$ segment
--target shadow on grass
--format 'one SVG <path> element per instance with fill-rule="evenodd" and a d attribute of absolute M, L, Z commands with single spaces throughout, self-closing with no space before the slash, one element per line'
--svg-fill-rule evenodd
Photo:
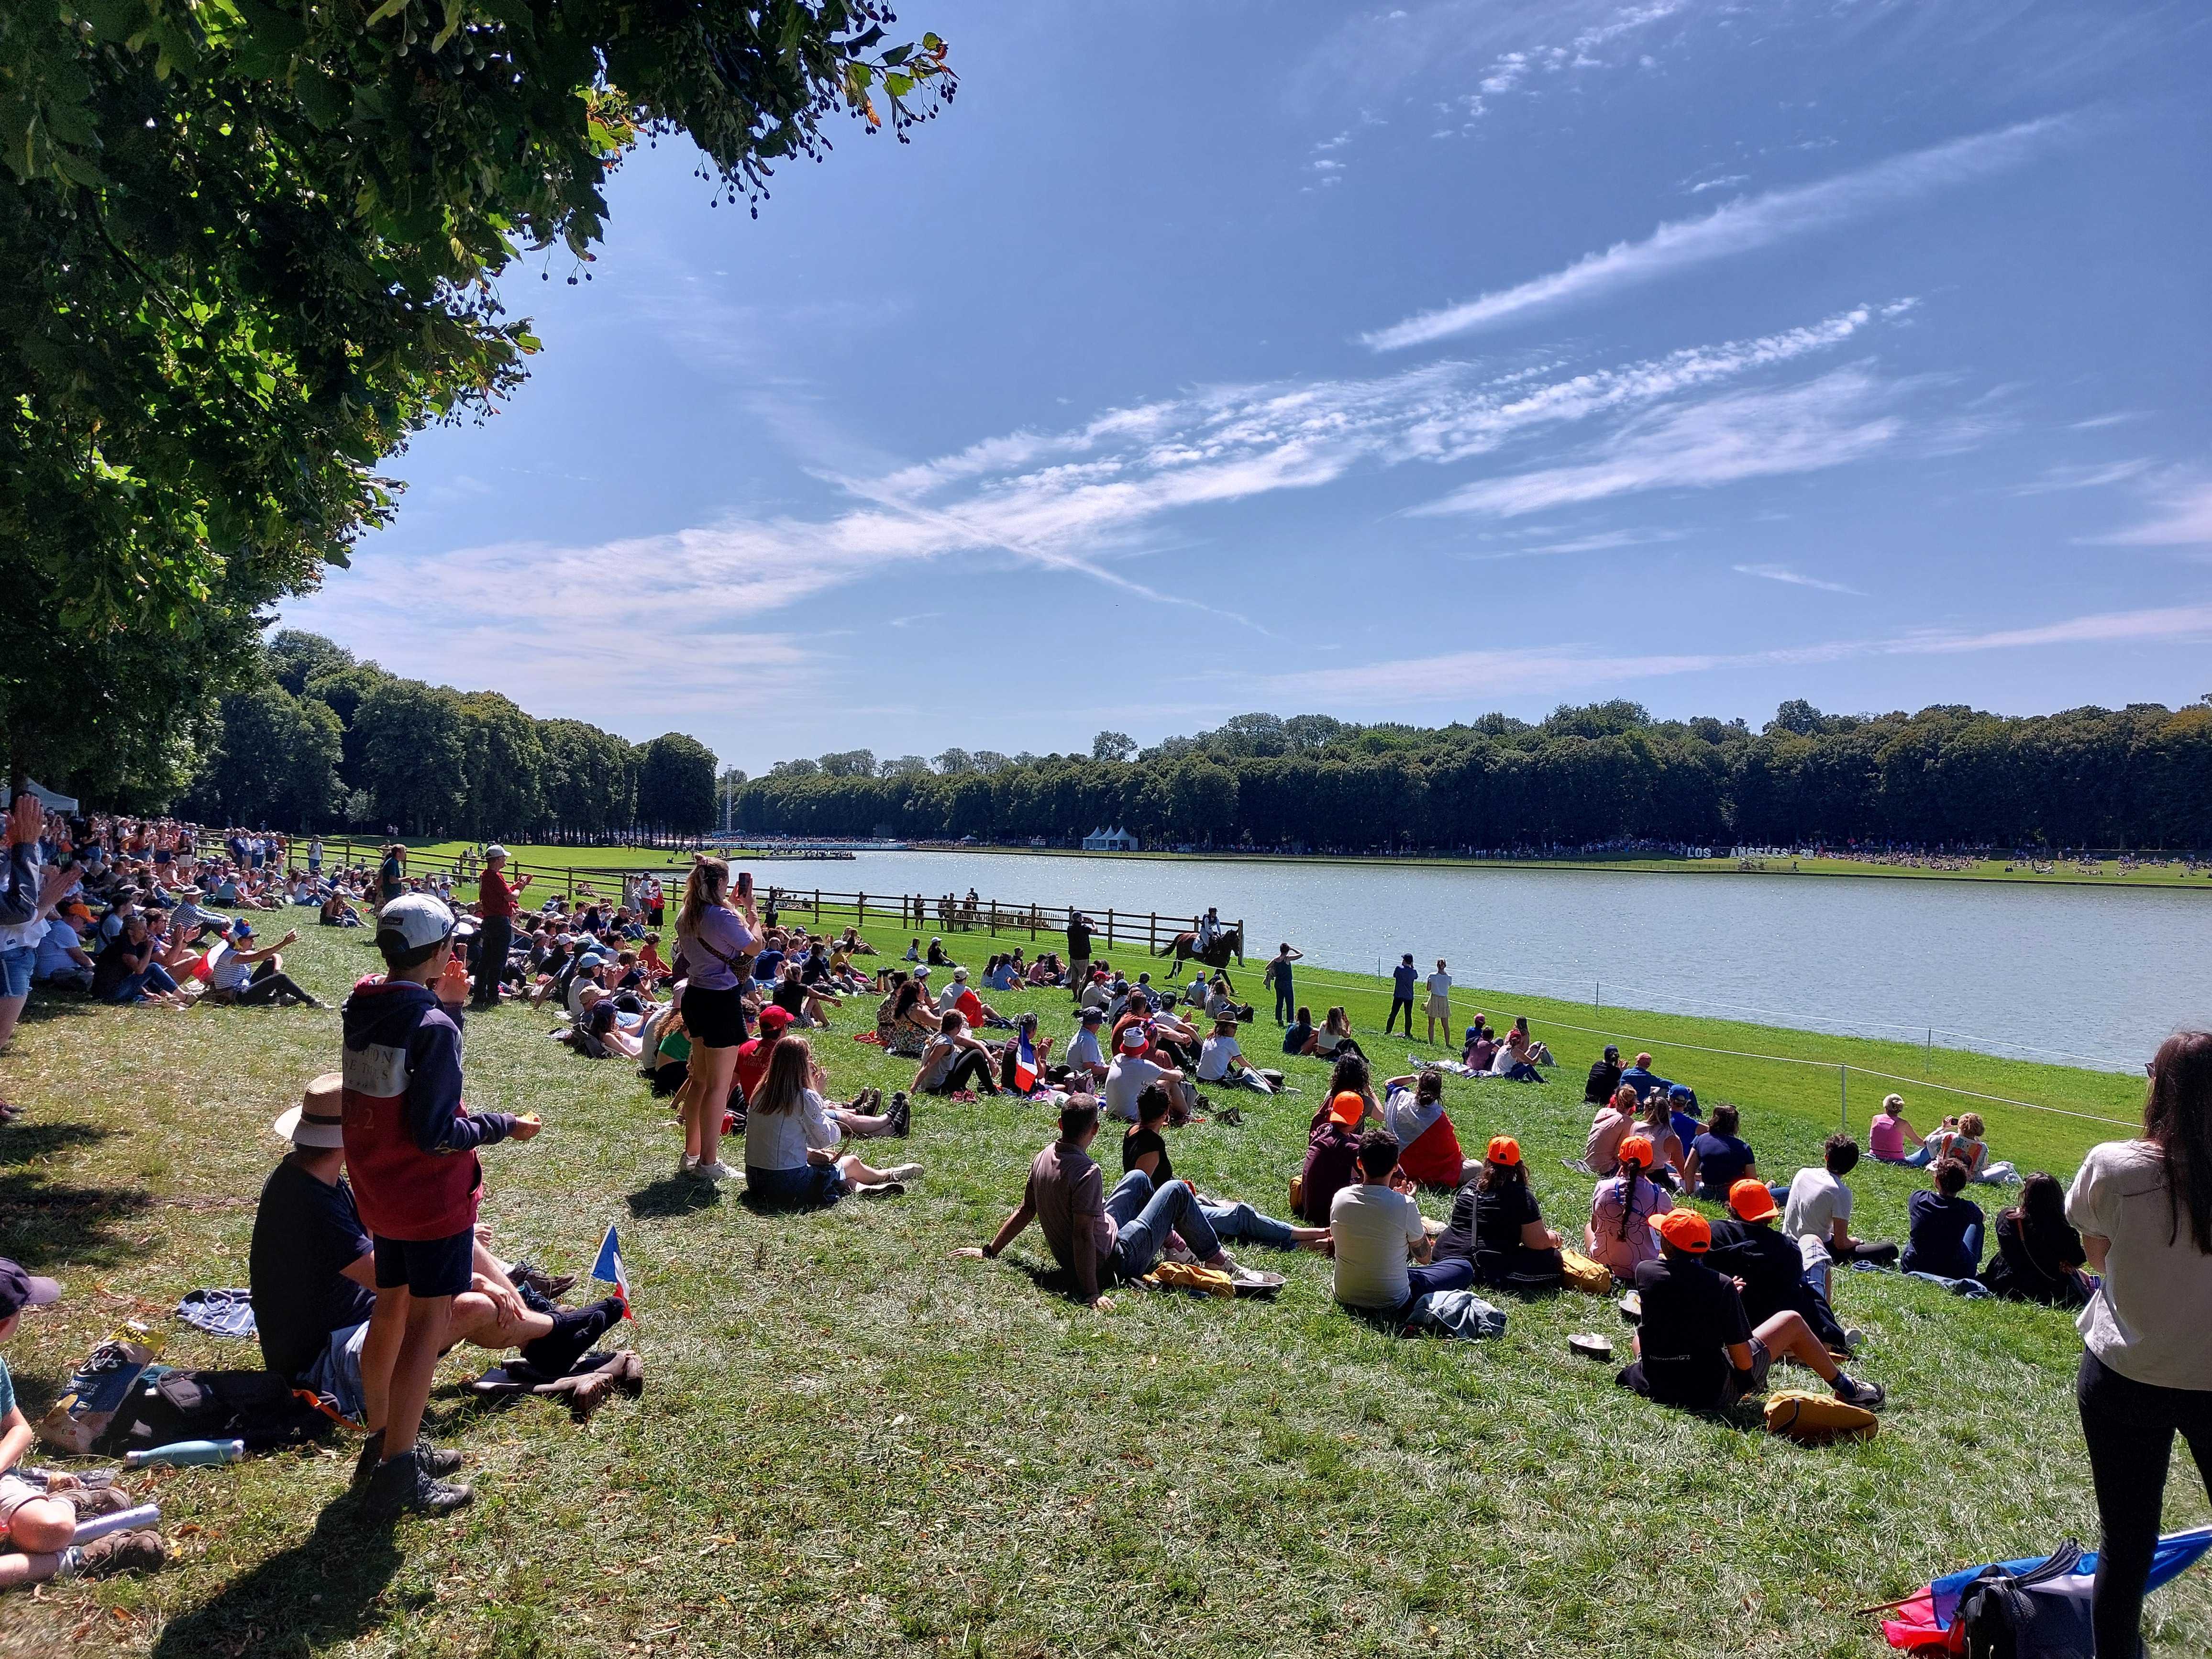
<path fill-rule="evenodd" d="M 356 1638 L 404 1614 L 403 1609 L 380 1613 L 374 1607 L 404 1559 L 394 1537 L 396 1522 L 371 1520 L 350 1498 L 341 1498 L 324 1509 L 309 1536 L 234 1579 L 205 1603 L 168 1621 L 152 1652 L 160 1659 L 216 1656 L 227 1659 L 311 1654 Z"/>
<path fill-rule="evenodd" d="M 64 1261 L 82 1265 L 110 1262 L 119 1241 L 112 1236 L 116 1224 L 149 1211 L 153 1200 L 145 1189 L 134 1188 L 83 1188 L 53 1185 L 18 1172 L 0 1178 L 0 1251 L 33 1269 Z"/>
<path fill-rule="evenodd" d="M 711 1207 L 721 1202 L 720 1188 L 716 1183 L 691 1177 L 671 1176 L 653 1182 L 628 1194 L 625 1201 L 632 1217 L 638 1218 L 678 1216 Z"/>
<path fill-rule="evenodd" d="M 0 1133 L 0 1166 L 37 1163 L 63 1150 L 103 1139 L 116 1133 L 106 1127 L 77 1122 L 43 1123 L 20 1121 Z"/>

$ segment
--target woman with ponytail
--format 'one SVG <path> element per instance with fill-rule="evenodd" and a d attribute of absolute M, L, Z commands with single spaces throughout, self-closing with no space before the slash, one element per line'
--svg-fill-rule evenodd
<path fill-rule="evenodd" d="M 678 1100 L 686 1141 L 678 1171 L 718 1182 L 736 1174 L 719 1159 L 723 1115 L 735 1074 L 738 1049 L 748 1036 L 742 994 L 762 935 L 748 874 L 740 874 L 733 901 L 727 863 L 720 858 L 700 859 L 690 873 L 676 928 L 679 957 L 688 966 L 679 1005 L 695 1048 L 689 1076 Z"/>
<path fill-rule="evenodd" d="M 1668 1213 L 1674 1206 L 1668 1194 L 1650 1177 L 1655 1157 L 1651 1141 L 1643 1133 L 1625 1138 L 1618 1150 L 1619 1174 L 1600 1183 L 1594 1194 L 1591 1218 L 1584 1233 L 1587 1255 L 1608 1267 L 1618 1280 L 1632 1281 L 1637 1266 L 1660 1255 L 1657 1240 L 1648 1221 L 1652 1215 Z"/>

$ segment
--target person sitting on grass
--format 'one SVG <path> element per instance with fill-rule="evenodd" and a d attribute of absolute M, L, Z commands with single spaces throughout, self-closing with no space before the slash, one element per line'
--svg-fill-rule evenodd
<path fill-rule="evenodd" d="M 1010 1024 L 990 1006 L 982 1002 L 969 984 L 969 970 L 963 966 L 956 965 L 952 970 L 952 980 L 939 1000 L 939 1012 L 957 1009 L 963 1015 L 970 1027 L 980 1030 L 990 1025 L 1006 1025 Z"/>
<path fill-rule="evenodd" d="M 1330 1206 L 1338 1190 L 1357 1180 L 1357 1165 L 1361 1129 L 1369 1105 L 1360 1092 L 1346 1090 L 1325 1096 L 1310 1127 L 1309 1144 L 1300 1173 L 1293 1182 L 1293 1208 L 1304 1219 L 1316 1226 L 1327 1226 Z"/>
<path fill-rule="evenodd" d="M 2008 1162 L 1991 1162 L 1984 1137 L 1986 1127 L 1981 1114 L 1970 1111 L 1960 1115 L 1956 1132 L 1940 1146 L 1938 1157 L 1950 1157 L 1965 1165 L 1969 1182 L 1997 1185 L 2009 1184 L 2019 1180 L 2014 1165 Z"/>
<path fill-rule="evenodd" d="M 1543 1223 L 1540 1206 L 1528 1183 L 1525 1164 L 1517 1139 L 1502 1135 L 1492 1138 L 1479 1172 L 1460 1188 L 1448 1225 L 1437 1243 L 1438 1254 L 1469 1261 L 1476 1283 L 1533 1295 L 1559 1288 L 1564 1279 L 1561 1236 Z"/>
<path fill-rule="evenodd" d="M 1352 1035 L 1352 1027 L 1346 1010 L 1341 1005 L 1328 1008 L 1322 1024 L 1312 1036 L 1306 1051 L 1316 1057 L 1332 1059 L 1346 1053 L 1364 1058 L 1364 1052 Z"/>
<path fill-rule="evenodd" d="M 1635 1273 L 1642 1311 L 1633 1345 L 1637 1359 L 1618 1375 L 1620 1383 L 1659 1402 L 1693 1410 L 1720 1410 L 1766 1389 L 1770 1366 L 1776 1357 L 1790 1358 L 1827 1382 L 1838 1400 L 1874 1411 L 1884 1405 L 1885 1393 L 1879 1384 L 1858 1382 L 1840 1368 L 1801 1315 L 1784 1311 L 1753 1328 L 1736 1284 L 1713 1270 L 1704 1260 L 1711 1245 L 1711 1229 L 1704 1217 L 1690 1210 L 1675 1210 L 1650 1218 L 1660 1241 L 1660 1259 L 1642 1263 Z"/>
<path fill-rule="evenodd" d="M 1904 1115 L 1905 1103 L 1901 1096 L 1894 1093 L 1886 1096 L 1880 1110 L 1869 1121 L 1869 1153 L 1877 1162 L 1922 1168 L 1933 1161 L 1936 1149 L 1916 1131 Z M 1909 1156 L 1905 1150 L 1908 1142 L 1915 1149 Z"/>
<path fill-rule="evenodd" d="M 1641 1099 L 1633 1088 L 1624 1083 L 1594 1117 L 1586 1140 L 1583 1163 L 1589 1173 L 1603 1177 L 1613 1175 L 1618 1170 L 1618 1148 L 1621 1141 L 1634 1132 Z"/>
<path fill-rule="evenodd" d="M 1740 1110 L 1735 1105 L 1723 1103 L 1716 1105 L 1708 1128 L 1693 1140 L 1683 1166 L 1683 1186 L 1705 1201 L 1724 1202 L 1738 1181 L 1758 1177 L 1753 1149 L 1739 1136 Z"/>
<path fill-rule="evenodd" d="M 257 1334 L 266 1368 L 296 1386 L 331 1396 L 343 1416 L 366 1422 L 372 1432 L 356 1469 L 356 1486 L 367 1482 L 375 1468 L 385 1425 L 369 1417 L 362 1362 L 375 1306 L 375 1251 L 344 1173 L 342 1075 L 330 1073 L 310 1083 L 301 1103 L 276 1119 L 272 1127 L 293 1149 L 264 1181 L 255 1213 L 249 1253 L 249 1281 Z M 623 1315 L 618 1296 L 577 1310 L 562 1310 L 523 1291 L 478 1235 L 471 1239 L 470 1288 L 451 1298 L 435 1347 L 440 1354 L 463 1342 L 495 1352 L 518 1348 L 520 1358 L 547 1376 L 562 1376 Z M 461 1464 L 459 1453 L 434 1449 L 417 1432 L 416 1462 L 433 1474 L 453 1474 Z"/>
<path fill-rule="evenodd" d="M 1391 1079 L 1383 1083 L 1382 1126 L 1401 1143 L 1401 1169 L 1417 1186 L 1455 1192 L 1478 1169 L 1465 1158 L 1443 1098 L 1443 1073 L 1432 1068 Z"/>
<path fill-rule="evenodd" d="M 1144 1025 L 1132 1023 L 1122 1030 L 1103 1087 L 1102 1103 L 1107 1114 L 1127 1123 L 1137 1121 L 1136 1101 L 1144 1090 L 1157 1084 L 1164 1085 L 1186 1112 L 1193 1104 L 1191 1092 L 1184 1089 L 1184 1073 L 1149 1056 L 1150 1039 Z"/>
<path fill-rule="evenodd" d="M 1859 1162 L 1859 1149 L 1854 1138 L 1841 1133 L 1830 1137 L 1825 1146 L 1823 1167 L 1800 1169 L 1790 1181 L 1784 1206 L 1784 1233 L 1795 1239 L 1814 1238 L 1834 1262 L 1866 1261 L 1878 1265 L 1894 1265 L 1900 1253 L 1896 1243 L 1861 1241 L 1852 1237 L 1848 1225 L 1852 1208 L 1852 1193 L 1843 1179 Z"/>
<path fill-rule="evenodd" d="M 188 1007 L 190 1000 L 182 993 L 176 981 L 154 960 L 156 945 L 143 913 L 134 913 L 126 919 L 121 931 L 104 945 L 95 957 L 92 994 L 97 999 L 117 1005 L 151 1004 L 173 1008 Z"/>
<path fill-rule="evenodd" d="M 1594 1260 L 1610 1269 L 1616 1281 L 1632 1281 L 1637 1267 L 1658 1255 L 1657 1238 L 1647 1224 L 1650 1217 L 1666 1213 L 1674 1206 L 1667 1191 L 1652 1176 L 1655 1151 L 1645 1134 L 1625 1138 L 1618 1150 L 1619 1174 L 1599 1183 L 1593 1195 L 1591 1216 L 1585 1231 L 1585 1251 Z"/>
<path fill-rule="evenodd" d="M 1238 1021 L 1233 1014 L 1216 1018 L 1212 1034 L 1204 1040 L 1197 1067 L 1197 1078 L 1200 1082 L 1230 1085 L 1272 1096 L 1273 1089 L 1244 1058 L 1237 1037 Z"/>
<path fill-rule="evenodd" d="M 583 987 L 580 1012 L 573 1030 L 595 1040 L 608 1053 L 627 1058 L 638 1059 L 643 1052 L 640 1036 L 623 1026 L 615 998 L 597 983 Z"/>
<path fill-rule="evenodd" d="M 971 1086 L 982 1092 L 994 1095 L 1000 1092 L 994 1077 L 994 1058 L 988 1048 L 966 1030 L 966 1023 L 958 1011 L 949 1011 L 941 1015 L 938 1033 L 929 1042 L 909 1088 L 915 1093 L 949 1095 Z"/>
<path fill-rule="evenodd" d="M 945 953 L 941 937 L 933 937 L 928 946 L 926 962 L 930 966 L 945 966 L 950 964 L 950 959 Z"/>
<path fill-rule="evenodd" d="M 877 1170 L 855 1155 L 837 1153 L 842 1133 L 816 1085 L 821 1080 L 806 1039 L 787 1033 L 775 1041 L 766 1077 L 748 1107 L 744 1133 L 747 1199 L 757 1207 L 775 1211 L 827 1208 L 850 1193 L 870 1197 L 896 1195 L 924 1171 L 915 1162 Z"/>
<path fill-rule="evenodd" d="M 1037 1155 L 1031 1164 L 1023 1199 L 988 1245 L 963 1249 L 959 1255 L 994 1261 L 1034 1219 L 1040 1224 L 1055 1261 L 1074 1278 L 1079 1297 L 1086 1306 L 1103 1312 L 1112 1305 L 1104 1291 L 1111 1283 L 1142 1278 L 1165 1250 L 1171 1235 L 1180 1233 L 1189 1249 L 1207 1267 L 1234 1273 L 1237 1266 L 1223 1250 L 1188 1182 L 1173 1180 L 1158 1187 L 1139 1168 L 1128 1170 L 1109 1195 L 1104 1190 L 1103 1173 L 1088 1153 L 1101 1125 L 1098 1103 L 1091 1095 L 1076 1095 L 1060 1109 L 1058 1139 Z"/>
<path fill-rule="evenodd" d="M 1110 1067 L 1100 1047 L 1099 1032 L 1104 1023 L 1104 1010 L 1097 1007 L 1085 1007 L 1079 1013 L 1078 1029 L 1066 1049 L 1065 1062 L 1069 1071 L 1072 1087 L 1091 1091 L 1103 1085 Z"/>
<path fill-rule="evenodd" d="M 1899 1261 L 1903 1270 L 1948 1279 L 1967 1279 L 1979 1273 L 1986 1217 L 1979 1206 L 1960 1196 L 1968 1182 L 1966 1166 L 1954 1158 L 1940 1158 L 1930 1170 L 1933 1188 L 1913 1192 L 1907 1200 L 1911 1234 Z"/>
<path fill-rule="evenodd" d="M 255 949 L 252 926 L 242 918 L 233 927 L 229 948 L 219 957 L 210 972 L 210 999 L 241 1006 L 270 1004 L 283 1006 L 296 1002 L 315 1009 L 324 1006 L 283 972 L 280 950 L 298 939 L 296 930 L 289 931 L 274 945 Z"/>
<path fill-rule="evenodd" d="M 1540 1083 L 1544 1080 L 1533 1064 L 1531 1039 L 1524 1028 L 1516 1026 L 1510 1030 L 1493 1054 L 1490 1067 L 1490 1075 L 1519 1082 Z"/>
<path fill-rule="evenodd" d="M 1278 1249 L 1318 1249 L 1328 1231 L 1319 1227 L 1299 1227 L 1260 1214 L 1249 1203 L 1211 1201 L 1200 1194 L 1198 1203 L 1218 1239 L 1224 1242 L 1246 1241 Z M 1165 1087 L 1155 1084 L 1138 1097 L 1139 1121 L 1124 1131 L 1121 1145 L 1121 1167 L 1125 1176 L 1133 1170 L 1143 1171 L 1158 1188 L 1175 1178 L 1164 1137 L 1171 1116 L 1172 1101 Z"/>
<path fill-rule="evenodd" d="M 1399 1171 L 1401 1144 L 1384 1129 L 1372 1129 L 1359 1137 L 1356 1181 L 1338 1190 L 1330 1202 L 1328 1251 L 1335 1262 L 1332 1292 L 1340 1305 L 1385 1323 L 1402 1322 L 1420 1297 L 1433 1292 L 1470 1288 L 1475 1278 L 1473 1263 L 1455 1257 L 1432 1262 L 1434 1249 L 1413 1194 L 1413 1183 Z"/>
<path fill-rule="evenodd" d="M 2094 1291 L 2097 1281 L 2083 1271 L 2087 1258 L 2081 1235 L 2066 1220 L 2063 1188 L 2054 1176 L 2041 1171 L 2027 1176 L 2016 1206 L 1999 1212 L 1995 1226 L 1996 1251 L 1978 1277 L 1984 1286 L 1998 1297 L 2069 1309 L 2083 1307 Z"/>
<path fill-rule="evenodd" d="M 841 1005 L 842 999 L 827 992 L 811 988 L 805 983 L 800 963 L 787 962 L 771 997 L 773 1004 L 784 1009 L 796 1020 L 826 1030 L 831 1027 L 828 1010 Z"/>
<path fill-rule="evenodd" d="M 1310 1052 L 1315 1036 L 1315 1029 L 1310 1008 L 1301 1005 L 1296 1010 L 1293 1018 L 1285 1030 L 1281 1046 L 1283 1053 L 1287 1055 L 1302 1055 Z"/>
<path fill-rule="evenodd" d="M 362 1217 L 374 1239 L 375 1301 L 361 1357 L 367 1425 L 385 1433 L 364 1449 L 368 1505 L 380 1514 L 410 1509 L 445 1514 L 471 1501 L 470 1487 L 440 1481 L 416 1447 L 453 1298 L 471 1289 L 477 1215 L 482 1178 L 477 1148 L 510 1138 L 526 1142 L 540 1130 L 537 1116 L 469 1112 L 463 1103 L 461 1010 L 472 988 L 453 951 L 454 915 L 441 900 L 418 893 L 393 898 L 380 911 L 375 940 L 387 970 L 356 986 L 343 1008 L 344 1149 Z"/>
<path fill-rule="evenodd" d="M 1644 1172 L 1663 1187 L 1674 1191 L 1680 1184 L 1679 1169 L 1684 1160 L 1684 1147 L 1673 1126 L 1673 1110 L 1669 1094 L 1656 1091 L 1646 1098 L 1641 1109 L 1638 1121 L 1632 1133 L 1648 1141 L 1652 1155 Z"/>
<path fill-rule="evenodd" d="M 1590 1066 L 1585 1085 L 1584 1102 L 1602 1108 L 1611 1102 L 1619 1086 L 1622 1073 L 1617 1045 L 1608 1044 L 1604 1048 L 1601 1058 Z"/>
<path fill-rule="evenodd" d="M 1652 1070 L 1653 1056 L 1647 1051 L 1636 1055 L 1634 1065 L 1623 1072 L 1620 1081 L 1620 1085 L 1633 1088 L 1639 1102 L 1656 1088 L 1663 1097 L 1672 1086 L 1671 1080 L 1660 1076 Z"/>
<path fill-rule="evenodd" d="M 1730 1214 L 1712 1224 L 1708 1264 L 1735 1282 L 1754 1327 L 1786 1310 L 1798 1312 L 1832 1352 L 1848 1355 L 1854 1345 L 1853 1335 L 1838 1319 L 1820 1287 L 1806 1273 L 1802 1253 L 1796 1243 L 1775 1226 L 1781 1214 L 1765 1182 L 1748 1176 L 1735 1182 L 1724 1197 Z"/>
<path fill-rule="evenodd" d="M 79 1521 L 115 1507 L 129 1507 L 127 1497 L 87 1491 L 42 1489 L 14 1472 L 33 1442 L 33 1431 L 17 1401 L 8 1364 L 0 1358 L 0 1592 L 54 1579 L 159 1569 L 166 1561 L 166 1548 L 157 1532 L 149 1529 L 108 1534 L 79 1547 L 72 1541 Z M 14 1261 L 0 1257 L 0 1345 L 16 1334 L 26 1309 L 50 1305 L 61 1297 L 61 1286 L 53 1279 L 30 1275 Z"/>
<path fill-rule="evenodd" d="M 878 1012 L 878 1035 L 886 1054 L 896 1057 L 919 1060 L 942 1024 L 927 993 L 927 979 L 908 976 L 895 970 L 893 988 Z"/>

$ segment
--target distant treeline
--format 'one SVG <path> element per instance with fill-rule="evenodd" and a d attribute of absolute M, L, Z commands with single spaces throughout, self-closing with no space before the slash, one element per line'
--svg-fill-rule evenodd
<path fill-rule="evenodd" d="M 273 636 L 250 684 L 222 697 L 218 726 L 204 744 L 179 807 L 203 822 L 308 830 L 342 828 L 471 837 L 607 836 L 637 825 L 683 832 L 707 829 L 717 815 L 716 757 L 700 740 L 673 732 L 640 744 L 580 721 L 536 719 L 496 692 L 462 692 L 392 675 L 319 635 L 289 629 Z"/>
<path fill-rule="evenodd" d="M 1090 756 L 965 753 L 879 761 L 864 750 L 782 763 L 735 791 L 736 826 L 750 833 L 1065 841 L 1118 824 L 1152 842 L 1346 850 L 1582 845 L 1625 838 L 1705 844 L 1882 841 L 1930 844 L 2195 849 L 2212 845 L 2212 707 L 2142 705 L 2014 719 L 1954 705 L 1877 715 L 1830 715 L 1791 701 L 1757 732 L 1741 720 L 1655 721 L 1641 706 L 1620 701 L 1561 708 L 1537 725 L 1496 714 L 1438 729 L 1251 714 L 1141 751 L 1122 733 L 1099 733 Z"/>

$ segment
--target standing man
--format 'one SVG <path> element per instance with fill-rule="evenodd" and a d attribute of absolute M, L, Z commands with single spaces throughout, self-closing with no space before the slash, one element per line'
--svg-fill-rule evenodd
<path fill-rule="evenodd" d="M 1411 1022 L 1413 1007 L 1414 990 L 1419 978 L 1412 953 L 1405 953 L 1399 966 L 1393 969 L 1394 993 L 1390 1011 L 1386 1017 L 1385 1036 L 1390 1034 L 1393 1024 L 1402 1015 L 1406 1036 L 1411 1040 Z"/>
<path fill-rule="evenodd" d="M 1073 1000 L 1079 1002 L 1090 974 L 1092 929 L 1082 912 L 1071 908 L 1066 936 L 1069 956 L 1067 981 Z"/>
<path fill-rule="evenodd" d="M 385 848 L 379 872 L 380 908 L 392 902 L 405 891 L 404 847 L 395 840 Z"/>
<path fill-rule="evenodd" d="M 307 867 L 311 878 L 319 878 L 324 854 L 324 843 L 321 836 L 318 834 L 311 837 L 307 850 Z"/>
<path fill-rule="evenodd" d="M 1279 1027 L 1286 1026 L 1291 1017 L 1294 1016 L 1296 1005 L 1291 963 L 1302 958 L 1302 953 L 1284 942 L 1279 944 L 1278 953 L 1267 963 L 1262 982 L 1273 987 L 1275 1001 L 1274 1019 Z"/>
<path fill-rule="evenodd" d="M 484 851 L 484 870 L 480 878 L 477 912 L 483 922 L 471 1006 L 481 1009 L 497 1006 L 512 940 L 513 919 L 519 908 L 517 894 L 532 880 L 526 872 L 510 884 L 503 874 L 509 855 L 504 846 L 494 843 Z"/>
<path fill-rule="evenodd" d="M 1445 1038 L 1449 1042 L 1453 1028 L 1449 1001 L 1452 981 L 1444 959 L 1438 958 L 1436 964 L 1436 971 L 1428 976 L 1426 982 L 1427 999 L 1425 1007 L 1428 1033 L 1427 1041 L 1432 1045 L 1436 1042 L 1438 1022 L 1442 1023 Z"/>

